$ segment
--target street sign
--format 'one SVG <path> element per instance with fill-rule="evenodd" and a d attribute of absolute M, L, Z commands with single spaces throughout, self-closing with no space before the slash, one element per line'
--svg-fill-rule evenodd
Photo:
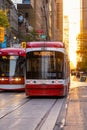
<path fill-rule="evenodd" d="M 4 42 L 2 42 L 1 47 L 2 48 L 6 48 L 7 46 L 7 37 L 5 35 L 4 40 Z"/>
<path fill-rule="evenodd" d="M 42 39 L 46 39 L 46 35 L 44 34 L 40 36 Z"/>
<path fill-rule="evenodd" d="M 5 34 L 4 27 L 0 27 L 0 41 L 1 43 L 4 42 L 4 36 Z"/>

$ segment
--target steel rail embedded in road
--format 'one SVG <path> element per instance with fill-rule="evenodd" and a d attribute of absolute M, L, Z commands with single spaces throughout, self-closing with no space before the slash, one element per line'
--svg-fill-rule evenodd
<path fill-rule="evenodd" d="M 43 98 L 27 98 L 25 94 L 24 96 L 24 93 L 4 93 L 0 95 L 1 100 L 3 101 L 0 105 L 1 105 L 0 112 L 0 129 L 5 130 L 13 130 L 17 129 L 22 130 L 47 130 L 47 129 L 51 130 L 55 127 L 56 121 L 58 118 L 58 117 L 66 99 L 66 98 L 47 98 L 41 97 Z M 7 99 L 6 97 L 7 95 Z"/>

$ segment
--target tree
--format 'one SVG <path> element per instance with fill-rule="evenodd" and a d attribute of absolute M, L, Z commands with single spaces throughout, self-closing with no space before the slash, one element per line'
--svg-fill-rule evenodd
<path fill-rule="evenodd" d="M 24 41 L 28 42 L 29 41 L 37 41 L 38 39 L 38 35 L 34 29 L 33 31 L 32 31 L 27 35 L 24 37 Z"/>
<path fill-rule="evenodd" d="M 3 10 L 0 10 L 0 26 L 3 27 L 8 28 L 10 26 L 7 15 L 6 14 Z"/>

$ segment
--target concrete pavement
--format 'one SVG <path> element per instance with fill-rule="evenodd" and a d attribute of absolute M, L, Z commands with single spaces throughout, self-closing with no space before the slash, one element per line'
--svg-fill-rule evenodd
<path fill-rule="evenodd" d="M 81 87 L 80 83 L 80 81 L 78 85 L 78 82 L 75 83 L 77 84 L 76 87 L 71 87 L 69 94 L 67 107 L 65 120 L 65 124 L 63 128 L 63 130 L 87 130 L 87 86 L 86 82 L 85 84 L 83 83 Z"/>

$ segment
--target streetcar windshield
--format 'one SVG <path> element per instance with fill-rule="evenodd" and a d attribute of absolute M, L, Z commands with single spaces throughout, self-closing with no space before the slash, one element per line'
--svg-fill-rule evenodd
<path fill-rule="evenodd" d="M 26 78 L 29 79 L 59 79 L 64 78 L 64 54 L 60 52 L 50 51 L 36 51 L 32 52 L 28 52 L 26 55 L 27 62 L 26 65 Z"/>
<path fill-rule="evenodd" d="M 9 56 L 10 55 L 6 56 L 0 56 L 0 76 L 3 77 L 11 77 L 9 76 L 13 77 L 12 76 L 14 77 L 19 76 L 17 77 L 22 76 L 23 78 L 24 74 L 25 60 L 25 58 L 20 56 L 11 56 L 13 55 Z"/>

